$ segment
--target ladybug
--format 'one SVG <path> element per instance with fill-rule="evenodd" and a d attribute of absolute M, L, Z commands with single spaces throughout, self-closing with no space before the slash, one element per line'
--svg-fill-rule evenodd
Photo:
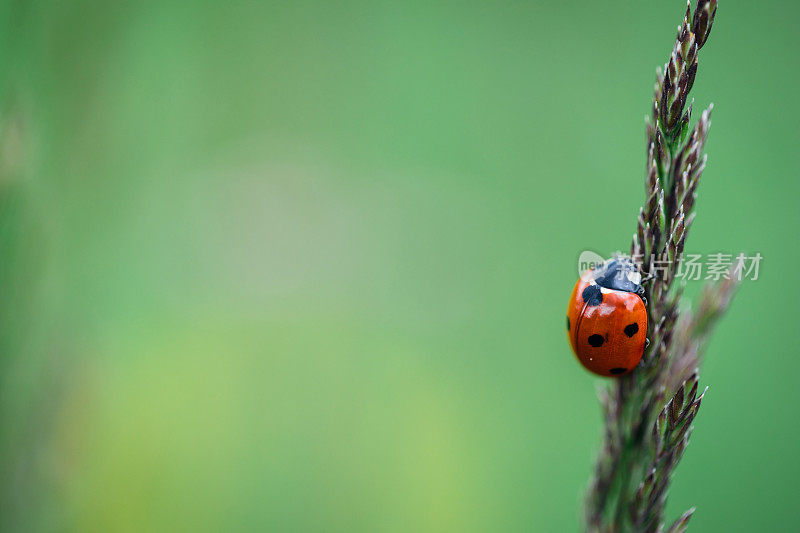
<path fill-rule="evenodd" d="M 649 342 L 646 337 L 648 325 L 646 303 L 640 274 L 631 260 L 624 257 L 615 257 L 584 273 L 576 283 L 569 300 L 566 325 L 568 338 L 574 352 L 581 364 L 590 371 L 603 376 L 620 376 L 629 372 L 638 365 Z"/>

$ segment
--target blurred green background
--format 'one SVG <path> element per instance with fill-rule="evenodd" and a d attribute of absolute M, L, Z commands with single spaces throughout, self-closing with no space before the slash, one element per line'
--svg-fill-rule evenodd
<path fill-rule="evenodd" d="M 643 194 L 644 128 L 656 66 L 665 61 L 685 6 L 680 2 L 322 2 L 38 1 L 4 1 L 0 16 L 0 524 L 7 531 L 273 530 L 278 531 L 578 531 L 581 501 L 602 430 L 594 389 L 605 382 L 584 372 L 571 355 L 563 330 L 564 311 L 582 249 L 608 253 L 628 247 Z M 762 253 L 760 280 L 746 283 L 708 350 L 702 381 L 711 387 L 669 497 L 670 517 L 696 504 L 693 531 L 785 531 L 799 523 L 800 428 L 796 424 L 798 357 L 791 271 L 798 261 L 798 3 L 770 0 L 754 3 L 723 1 L 695 83 L 696 106 L 716 105 L 689 252 Z"/>

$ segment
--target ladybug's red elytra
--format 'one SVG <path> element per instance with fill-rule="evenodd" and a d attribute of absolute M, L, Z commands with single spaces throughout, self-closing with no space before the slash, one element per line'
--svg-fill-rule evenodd
<path fill-rule="evenodd" d="M 592 372 L 604 376 L 621 376 L 635 368 L 641 360 L 647 343 L 647 313 L 640 275 L 631 260 L 624 257 L 615 257 L 584 273 L 577 282 L 570 297 L 567 313 L 567 334 L 574 353 L 583 366 Z"/>

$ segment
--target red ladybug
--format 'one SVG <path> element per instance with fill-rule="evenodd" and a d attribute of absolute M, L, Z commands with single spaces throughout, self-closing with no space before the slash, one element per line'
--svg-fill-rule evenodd
<path fill-rule="evenodd" d="M 567 334 L 574 353 L 583 366 L 594 373 L 605 376 L 619 376 L 627 373 L 636 367 L 641 359 L 647 344 L 647 312 L 640 275 L 631 261 L 623 257 L 616 257 L 589 271 L 585 272 L 577 282 L 569 300 L 567 315 Z"/>

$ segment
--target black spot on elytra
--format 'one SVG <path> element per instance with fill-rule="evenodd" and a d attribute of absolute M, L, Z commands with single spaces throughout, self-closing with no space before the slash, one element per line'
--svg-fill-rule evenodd
<path fill-rule="evenodd" d="M 601 347 L 605 340 L 604 337 L 598 334 L 593 334 L 588 337 L 588 342 L 591 346 L 596 347 Z"/>
<path fill-rule="evenodd" d="M 612 374 L 621 374 L 627 371 L 627 369 L 625 368 L 621 368 L 617 367 L 619 368 L 613 368 L 608 371 Z"/>
<path fill-rule="evenodd" d="M 570 329 L 570 324 L 569 317 L 566 318 L 566 323 L 567 331 L 571 330 Z"/>
<path fill-rule="evenodd" d="M 637 323 L 631 323 L 625 327 L 623 331 L 628 337 L 632 337 L 634 335 L 639 331 L 639 327 Z"/>
<path fill-rule="evenodd" d="M 586 304 L 590 306 L 594 306 L 598 305 L 602 302 L 603 298 L 601 290 L 599 286 L 595 285 L 589 285 L 583 290 L 581 295 L 583 300 Z"/>

